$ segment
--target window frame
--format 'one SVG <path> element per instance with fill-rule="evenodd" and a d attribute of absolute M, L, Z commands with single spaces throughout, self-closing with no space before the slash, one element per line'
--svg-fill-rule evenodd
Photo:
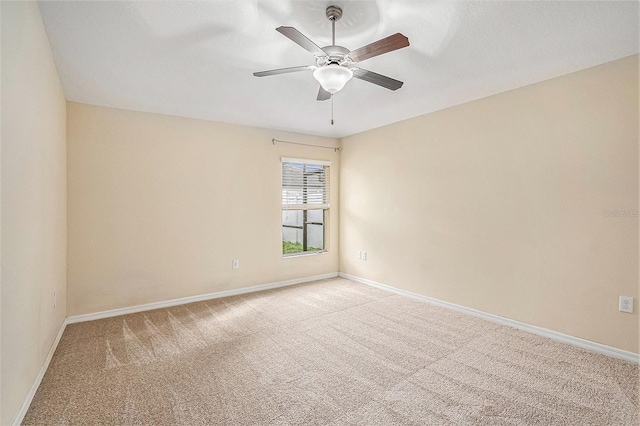
<path fill-rule="evenodd" d="M 282 199 L 281 222 L 281 229 L 287 228 L 300 229 L 303 235 L 302 240 L 302 251 L 291 253 L 284 253 L 283 248 L 284 238 L 281 238 L 281 253 L 284 258 L 313 255 L 320 254 L 328 252 L 328 222 L 330 206 L 330 174 L 331 162 L 324 160 L 317 160 L 285 157 L 281 157 L 281 185 Z M 312 200 L 316 202 L 307 203 L 306 198 L 310 187 L 305 183 L 302 187 L 303 201 L 300 205 L 292 203 L 290 197 L 285 193 L 286 189 L 285 174 L 285 164 L 291 164 L 297 166 L 302 166 L 304 171 L 305 165 L 320 166 L 324 168 L 324 172 L 322 179 L 321 204 L 317 203 L 318 199 Z M 323 242 L 321 250 L 308 250 L 308 225 L 317 225 L 322 226 L 322 238 Z M 284 211 L 302 211 L 302 226 L 284 224 Z M 309 210 L 318 210 L 322 211 L 322 222 L 308 222 L 307 217 Z M 306 178 L 306 174 L 303 171 L 303 177 Z"/>

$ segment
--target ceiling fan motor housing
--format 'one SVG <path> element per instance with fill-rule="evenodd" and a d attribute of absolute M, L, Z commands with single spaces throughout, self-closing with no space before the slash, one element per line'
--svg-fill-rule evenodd
<path fill-rule="evenodd" d="M 323 66 L 332 63 L 336 63 L 342 65 L 349 65 L 351 61 L 348 61 L 347 56 L 350 51 L 344 47 L 340 46 L 332 45 L 334 46 L 326 46 L 322 48 L 327 55 L 328 56 L 320 57 L 316 57 L 317 66 Z"/>

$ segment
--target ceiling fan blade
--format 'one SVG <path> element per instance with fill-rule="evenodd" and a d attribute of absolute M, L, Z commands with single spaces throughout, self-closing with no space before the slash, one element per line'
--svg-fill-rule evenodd
<path fill-rule="evenodd" d="M 409 41 L 407 37 L 400 33 L 395 34 L 387 37 L 350 52 L 348 55 L 353 62 L 358 62 L 398 49 L 409 46 Z"/>
<path fill-rule="evenodd" d="M 319 88 L 318 96 L 317 94 L 317 99 L 318 101 L 322 101 L 327 100 L 331 98 L 331 93 L 327 91 L 321 86 Z"/>
<path fill-rule="evenodd" d="M 312 66 L 295 66 L 297 67 L 292 67 L 270 70 L 259 72 L 254 72 L 253 75 L 257 77 L 261 77 L 275 75 L 295 72 L 304 71 L 312 69 Z"/>
<path fill-rule="evenodd" d="M 283 26 L 276 28 L 276 30 L 319 58 L 320 57 L 327 56 L 327 53 L 305 36 L 296 29 L 292 27 Z"/>
<path fill-rule="evenodd" d="M 371 71 L 365 70 L 361 68 L 353 68 L 353 77 L 375 84 L 386 88 L 394 91 L 403 86 L 403 82 L 391 78 Z"/>

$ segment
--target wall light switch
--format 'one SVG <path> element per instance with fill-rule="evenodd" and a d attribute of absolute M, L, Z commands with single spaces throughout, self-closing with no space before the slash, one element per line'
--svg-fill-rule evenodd
<path fill-rule="evenodd" d="M 234 259 L 232 262 L 232 268 L 235 269 L 239 269 L 239 259 Z"/>
<path fill-rule="evenodd" d="M 366 260 L 367 258 L 367 253 L 366 251 L 362 251 L 361 254 L 361 258 L 362 260 Z"/>

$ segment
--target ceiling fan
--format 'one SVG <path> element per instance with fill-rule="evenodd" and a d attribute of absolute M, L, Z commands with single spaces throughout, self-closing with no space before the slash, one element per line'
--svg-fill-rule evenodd
<path fill-rule="evenodd" d="M 312 70 L 314 77 L 320 84 L 317 101 L 329 100 L 333 94 L 341 90 L 349 80 L 354 77 L 395 91 L 403 86 L 403 82 L 394 79 L 359 67 L 357 63 L 376 56 L 409 46 L 409 39 L 401 33 L 397 33 L 352 51 L 335 44 L 335 22 L 341 18 L 343 13 L 340 7 L 333 5 L 326 8 L 326 16 L 332 23 L 332 45 L 321 48 L 293 27 L 282 26 L 275 29 L 314 55 L 316 62 L 316 66 L 300 66 L 277 69 L 252 73 L 257 77 Z"/>

